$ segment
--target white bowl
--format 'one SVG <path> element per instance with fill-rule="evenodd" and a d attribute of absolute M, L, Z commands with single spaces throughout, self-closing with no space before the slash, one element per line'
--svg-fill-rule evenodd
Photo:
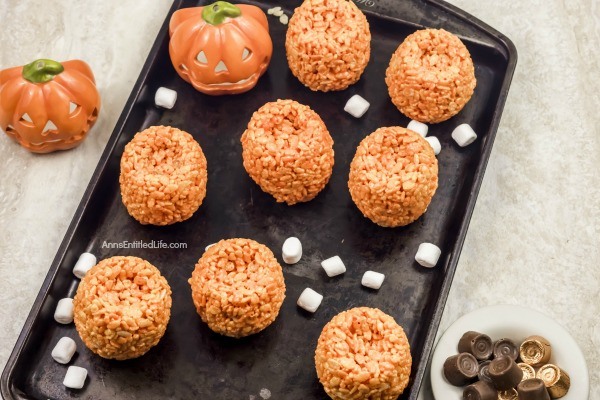
<path fill-rule="evenodd" d="M 569 392 L 560 400 L 587 400 L 589 396 L 589 378 L 587 366 L 582 352 L 575 341 L 563 327 L 547 316 L 536 311 L 524 307 L 508 305 L 500 305 L 481 308 L 461 317 L 450 326 L 440 338 L 433 355 L 431 365 L 431 379 L 433 394 L 437 400 L 462 400 L 463 388 L 452 386 L 445 378 L 443 374 L 443 364 L 447 358 L 458 353 L 457 348 L 458 341 L 464 333 L 471 330 L 486 334 L 494 340 L 505 338 L 511 339 L 518 344 L 531 335 L 539 335 L 545 337 L 552 346 L 552 356 L 549 362 L 555 364 L 568 373 L 571 379 L 571 386 Z"/>

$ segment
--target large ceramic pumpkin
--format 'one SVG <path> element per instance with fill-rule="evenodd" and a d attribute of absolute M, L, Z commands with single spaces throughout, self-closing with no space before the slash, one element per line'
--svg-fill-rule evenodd
<path fill-rule="evenodd" d="M 7 135 L 27 149 L 36 153 L 45 153 L 73 148 L 79 144 L 96 121 L 100 108 L 100 98 L 91 69 L 85 62 L 78 60 L 67 61 L 62 63 L 45 59 L 41 59 L 21 67 L 15 67 L 0 71 L 0 127 Z"/>
<path fill-rule="evenodd" d="M 172 62 L 178 74 L 186 81 L 192 84 L 197 90 L 210 95 L 235 94 L 245 92 L 253 88 L 262 74 L 266 71 L 272 55 L 273 45 L 269 34 L 267 17 L 260 8 L 250 5 L 236 5 L 223 1 L 218 1 L 210 5 L 183 9 L 175 12 L 170 21 L 169 31 L 171 36 L 169 49 Z"/>

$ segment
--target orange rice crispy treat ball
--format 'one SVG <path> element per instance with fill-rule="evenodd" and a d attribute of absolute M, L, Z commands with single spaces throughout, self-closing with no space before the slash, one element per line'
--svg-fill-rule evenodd
<path fill-rule="evenodd" d="M 348 183 L 352 199 L 364 216 L 383 227 L 395 227 L 410 224 L 425 212 L 438 186 L 438 163 L 433 150 L 428 142 L 416 132 L 400 127 L 384 127 L 377 130 L 362 140 L 351 163 Z"/>
<path fill-rule="evenodd" d="M 214 332 L 227 336 L 239 338 L 260 332 L 271 324 L 277 317 L 285 296 L 285 285 L 282 269 L 272 252 L 265 246 L 252 239 L 236 239 L 222 240 L 209 248 L 198 261 L 189 281 L 192 291 L 192 297 L 197 311 L 201 318 Z"/>
<path fill-rule="evenodd" d="M 206 194 L 207 174 L 207 161 L 200 146 L 189 133 L 168 126 L 153 126 L 139 133 L 126 145 L 121 160 L 120 184 L 122 200 L 130 215 L 142 224 L 169 225 L 189 219 L 200 206 Z"/>
<path fill-rule="evenodd" d="M 118 257 L 103 260 L 89 270 L 80 283 L 73 301 L 74 307 L 74 321 L 76 329 L 85 345 L 93 352 L 104 358 L 122 360 L 140 357 L 157 344 L 165 333 L 170 317 L 170 311 L 172 303 L 171 290 L 165 278 L 160 274 L 159 270 L 147 261 L 136 257 Z"/>
<path fill-rule="evenodd" d="M 345 89 L 359 80 L 370 59 L 370 49 L 371 35 L 366 17 L 352 1 L 344 0 L 305 0 L 301 6 L 296 9 L 289 22 L 286 38 L 286 49 L 288 64 L 293 74 L 306 86 L 315 91 L 328 91 Z"/>
<path fill-rule="evenodd" d="M 309 107 L 291 100 L 280 100 L 266 104 L 253 114 L 246 130 L 241 137 L 243 164 L 250 177 L 260 186 L 263 191 L 270 194 L 279 202 L 285 202 L 289 205 L 312 200 L 326 185 L 331 177 L 334 161 L 333 141 L 322 119 Z"/>
<path fill-rule="evenodd" d="M 407 37 L 393 55 L 386 73 L 386 81 L 392 101 L 403 114 L 412 119 L 426 123 L 438 123 L 446 120 L 459 113 L 472 97 L 476 84 L 473 64 L 469 51 L 458 37 L 442 29 L 423 29 L 415 32 Z"/>
<path fill-rule="evenodd" d="M 319 338 L 315 354 L 315 364 L 318 377 L 328 395 L 334 400 L 365 399 L 393 400 L 403 393 L 409 382 L 412 360 L 409 343 L 403 330 L 392 317 L 378 309 L 363 307 L 358 307 L 338 314 L 324 327 Z"/>

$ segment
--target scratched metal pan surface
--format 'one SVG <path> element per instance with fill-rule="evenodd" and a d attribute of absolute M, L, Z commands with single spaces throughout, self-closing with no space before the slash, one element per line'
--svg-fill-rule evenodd
<path fill-rule="evenodd" d="M 0 380 L 4 399 L 249 399 L 270 392 L 273 399 L 326 399 L 314 367 L 314 352 L 321 329 L 335 314 L 356 306 L 376 307 L 393 316 L 408 334 L 413 361 L 410 385 L 400 399 L 416 399 L 485 170 L 516 63 L 516 51 L 510 40 L 480 21 L 439 0 L 356 0 L 367 16 L 372 30 L 372 58 L 360 82 L 343 92 L 315 94 L 300 84 L 287 68 L 284 45 L 286 27 L 269 16 L 275 52 L 269 69 L 252 91 L 238 96 L 209 97 L 197 92 L 177 76 L 168 56 L 168 21 L 175 9 L 205 4 L 189 0 L 175 0 L 55 258 Z M 439 158 L 439 187 L 426 214 L 407 228 L 383 229 L 364 218 L 352 202 L 347 187 L 349 165 L 359 141 L 380 126 L 405 125 L 409 122 L 390 102 L 384 80 L 385 70 L 393 52 L 407 35 L 422 27 L 444 28 L 462 37 L 473 57 L 478 84 L 472 99 L 460 114 L 446 122 L 429 127 L 431 134 L 439 137 L 443 148 Z M 118 255 L 134 255 L 147 259 L 161 270 L 173 289 L 172 319 L 161 342 L 142 358 L 127 361 L 109 361 L 94 355 L 85 348 L 72 325 L 57 325 L 52 316 L 58 299 L 75 294 L 78 282 L 71 270 L 80 253 L 88 250 L 102 258 Z M 280 98 L 291 98 L 310 106 L 320 114 L 335 140 L 335 165 L 331 181 L 314 201 L 289 207 L 278 203 L 258 188 L 243 170 L 240 137 L 253 112 L 264 103 Z M 278 319 L 263 332 L 237 341 L 212 333 L 196 314 L 187 281 L 205 246 L 221 238 L 250 237 L 271 248 L 284 267 L 287 295 Z M 191 133 L 203 148 L 209 163 L 208 195 L 199 211 L 188 221 L 167 227 L 142 226 L 129 216 L 121 202 L 118 183 L 119 161 L 125 144 L 141 129 L 159 124 L 176 126 Z M 67 369 L 50 358 L 51 349 L 61 336 L 74 337 L 79 350 L 71 364 L 86 367 L 90 374 L 83 390 L 67 390 L 61 383 Z M 425 269 L 416 264 L 413 257 L 420 242 L 438 243 L 443 253 L 436 269 Z M 104 242 L 141 241 L 185 242 L 188 249 L 115 249 L 103 247 Z M 287 267 L 280 258 L 281 244 L 290 235 L 302 240 L 305 255 L 299 264 Z M 304 313 L 295 303 L 302 290 L 308 286 L 325 295 L 323 303 L 315 314 Z M 454 126 L 469 122 L 479 134 L 477 142 L 460 149 L 449 136 Z M 371 101 L 371 108 L 361 120 L 342 112 L 345 103 L 352 94 L 359 94 Z M 156 109 L 152 96 L 161 85 L 178 91 L 178 102 L 172 110 Z M 344 275 L 329 280 L 320 266 L 321 259 L 339 254 L 349 269 Z M 380 291 L 364 290 L 359 281 L 366 270 L 378 270 L 387 276 Z M 293 0 L 284 7 L 288 15 L 302 2 Z M 251 2 L 265 10 L 283 3 Z"/>

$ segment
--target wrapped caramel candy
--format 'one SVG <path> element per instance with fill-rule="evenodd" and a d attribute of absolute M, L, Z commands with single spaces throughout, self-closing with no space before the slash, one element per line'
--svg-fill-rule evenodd
<path fill-rule="evenodd" d="M 525 363 L 534 367 L 538 367 L 544 365 L 550 360 L 551 354 L 551 345 L 546 339 L 540 336 L 535 335 L 527 338 L 520 346 L 519 353 L 521 360 Z"/>
<path fill-rule="evenodd" d="M 566 395 L 570 387 L 570 378 L 567 373 L 555 365 L 551 364 L 548 364 L 541 367 L 537 372 L 536 377 L 543 381 L 552 399 L 560 398 Z"/>

